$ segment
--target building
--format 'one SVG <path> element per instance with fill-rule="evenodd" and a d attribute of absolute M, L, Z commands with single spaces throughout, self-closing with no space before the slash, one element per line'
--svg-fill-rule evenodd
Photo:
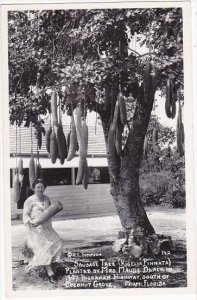
<path fill-rule="evenodd" d="M 71 161 L 65 161 L 63 166 L 58 159 L 56 163 L 52 164 L 46 149 L 44 135 L 42 138 L 42 147 L 39 153 L 39 159 L 42 169 L 42 175 L 47 184 L 46 193 L 51 199 L 52 201 L 56 199 L 60 200 L 64 208 L 59 214 L 63 218 L 68 218 L 89 217 L 116 214 L 116 210 L 110 192 L 109 178 L 106 155 L 105 145 L 103 131 L 101 125 L 98 125 L 95 131 L 95 126 L 89 125 L 88 157 L 87 157 L 89 169 L 89 185 L 87 190 L 84 189 L 82 185 L 77 186 L 75 183 L 78 167 L 78 163 L 79 157 L 77 152 L 76 155 Z M 25 199 L 33 193 L 29 184 L 29 162 L 31 155 L 31 151 L 33 150 L 34 159 L 37 160 L 37 143 L 35 134 L 33 134 L 32 144 L 31 141 L 31 129 L 26 127 L 22 127 L 16 131 L 15 126 L 10 126 L 10 184 L 12 190 L 12 183 L 18 159 L 21 156 L 23 160 L 24 176 L 20 199 L 18 203 L 13 202 L 12 199 L 11 212 L 12 218 L 21 218 L 24 203 Z M 65 135 L 67 135 L 69 131 L 69 125 L 63 125 Z"/>

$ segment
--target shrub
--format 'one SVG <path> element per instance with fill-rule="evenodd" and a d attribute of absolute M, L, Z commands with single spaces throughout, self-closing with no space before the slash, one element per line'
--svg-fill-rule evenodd
<path fill-rule="evenodd" d="M 161 172 L 152 172 L 144 174 L 141 174 L 140 179 L 140 191 L 143 203 L 146 205 L 156 205 L 160 204 L 162 200 L 165 196 L 168 188 L 169 172 L 163 171 L 159 171 Z"/>
<path fill-rule="evenodd" d="M 146 172 L 143 172 L 143 166 L 141 167 L 140 182 L 140 187 L 141 197 L 144 205 L 166 205 L 176 208 L 185 208 L 186 204 L 185 197 L 185 165 L 183 156 L 180 158 L 176 152 L 170 157 L 166 158 L 162 163 L 162 168 L 158 169 L 158 171 L 152 171 L 152 169 L 147 172 L 147 169 L 144 169 Z"/>

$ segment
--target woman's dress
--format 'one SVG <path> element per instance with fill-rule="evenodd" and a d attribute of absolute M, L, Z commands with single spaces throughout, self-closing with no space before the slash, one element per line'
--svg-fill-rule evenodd
<path fill-rule="evenodd" d="M 28 230 L 27 245 L 33 252 L 33 256 L 32 260 L 28 263 L 28 268 L 40 266 L 44 266 L 49 265 L 53 262 L 57 262 L 61 261 L 63 254 L 63 241 L 61 238 L 53 228 L 51 219 L 43 223 L 36 227 L 32 227 L 28 222 L 36 218 L 50 205 L 50 201 L 48 197 L 44 195 L 44 199 L 43 203 L 40 202 L 36 196 L 37 195 L 33 195 L 27 199 L 24 204 L 23 217 L 23 221 L 25 225 L 27 225 Z"/>

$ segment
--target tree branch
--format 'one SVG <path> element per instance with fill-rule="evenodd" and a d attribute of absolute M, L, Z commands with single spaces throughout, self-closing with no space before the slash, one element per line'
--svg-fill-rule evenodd
<path fill-rule="evenodd" d="M 139 56 L 141 56 L 138 52 L 134 50 L 129 47 L 127 47 L 128 49 Z"/>
<path fill-rule="evenodd" d="M 140 155 L 141 151 L 142 153 L 144 139 L 148 126 L 152 109 L 154 99 L 154 95 L 150 96 L 146 98 L 144 93 L 144 89 L 143 86 L 138 88 L 139 93 L 137 99 L 134 115 L 133 119 L 127 140 L 127 141 L 124 148 L 126 152 L 128 151 L 132 152 L 132 148 L 137 148 Z"/>
<path fill-rule="evenodd" d="M 134 50 L 129 47 L 127 47 L 129 50 L 138 55 L 138 57 L 142 57 L 148 55 L 154 54 L 154 52 L 149 52 L 142 54 L 141 54 Z"/>

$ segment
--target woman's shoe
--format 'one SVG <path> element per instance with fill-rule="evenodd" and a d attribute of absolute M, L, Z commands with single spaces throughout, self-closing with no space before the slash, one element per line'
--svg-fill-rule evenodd
<path fill-rule="evenodd" d="M 48 276 L 51 283 L 56 283 L 57 281 L 54 274 L 49 276 Z"/>

